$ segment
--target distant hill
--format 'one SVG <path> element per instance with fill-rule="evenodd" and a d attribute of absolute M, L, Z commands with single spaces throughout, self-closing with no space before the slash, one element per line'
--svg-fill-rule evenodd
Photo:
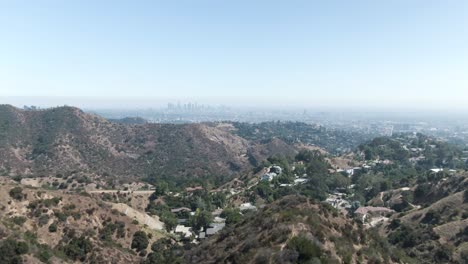
<path fill-rule="evenodd" d="M 465 168 L 462 149 L 458 146 L 439 139 L 421 134 L 405 133 L 400 134 L 396 134 L 391 137 L 377 137 L 370 141 L 360 145 L 358 148 L 365 160 L 373 160 L 377 159 L 395 161 L 403 164 L 408 162 L 412 163 L 418 167 L 426 169 L 430 169 L 435 167 L 440 168 Z"/>
<path fill-rule="evenodd" d="M 235 175 L 250 169 L 268 156 L 275 154 L 287 154 L 294 153 L 295 149 L 282 142 L 255 143 L 218 128 L 214 125 L 196 124 L 175 125 L 171 124 L 156 124 L 128 125 L 111 122 L 98 116 L 85 113 L 79 109 L 71 107 L 64 107 L 42 110 L 23 110 L 7 105 L 0 105 L 0 171 L 1 175 L 20 176 L 34 175 L 41 176 L 60 174 L 68 175 L 78 172 L 84 172 L 96 177 L 107 176 L 116 179 L 146 178 L 150 181 L 169 179 L 173 182 L 180 183 L 194 181 L 198 178 L 209 179 L 213 181 L 223 181 Z"/>
<path fill-rule="evenodd" d="M 144 124 L 148 122 L 146 119 L 139 117 L 124 117 L 126 118 L 116 119 L 107 119 L 110 121 L 115 123 L 128 124 Z"/>
<path fill-rule="evenodd" d="M 233 133 L 234 133 L 246 139 L 259 142 L 271 140 L 273 138 L 278 138 L 290 144 L 299 144 L 314 145 L 324 149 L 333 154 L 338 154 L 352 151 L 359 145 L 371 139 L 374 136 L 366 134 L 350 131 L 329 129 L 322 126 L 303 123 L 304 122 L 278 122 L 247 123 L 233 122 Z"/>

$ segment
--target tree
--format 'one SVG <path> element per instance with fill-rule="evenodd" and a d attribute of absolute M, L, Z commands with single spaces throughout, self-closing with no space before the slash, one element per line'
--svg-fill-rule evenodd
<path fill-rule="evenodd" d="M 131 244 L 131 248 L 134 249 L 136 249 L 137 252 L 139 252 L 146 249 L 148 247 L 149 243 L 149 241 L 146 233 L 142 231 L 138 231 L 134 233 L 133 239 Z"/>
<path fill-rule="evenodd" d="M 169 211 L 165 211 L 160 214 L 160 218 L 162 222 L 164 222 L 166 230 L 169 232 L 177 226 L 177 219 L 173 213 Z"/>
<path fill-rule="evenodd" d="M 255 190 L 258 195 L 264 199 L 268 199 L 271 194 L 272 196 L 272 190 L 268 181 L 261 181 L 256 185 Z"/>
<path fill-rule="evenodd" d="M 226 195 L 223 193 L 219 192 L 214 194 L 213 194 L 211 198 L 212 198 L 212 204 L 217 207 L 221 208 L 225 206 L 226 202 Z"/>
<path fill-rule="evenodd" d="M 196 230 L 198 230 L 202 228 L 205 228 L 206 229 L 211 223 L 213 219 L 213 217 L 211 213 L 207 211 L 203 211 L 199 209 L 197 209 L 194 215 L 189 218 L 189 222 L 192 227 Z"/>
<path fill-rule="evenodd" d="M 242 216 L 240 213 L 240 209 L 238 208 L 225 208 L 220 216 L 226 219 L 226 224 L 230 225 L 231 224 L 235 224 L 241 221 Z"/>
<path fill-rule="evenodd" d="M 166 195 L 169 191 L 169 187 L 168 183 L 164 181 L 160 181 L 155 187 L 155 191 L 156 195 L 161 196 Z"/>
<path fill-rule="evenodd" d="M 415 198 L 420 199 L 424 197 L 430 192 L 431 186 L 428 184 L 421 184 L 417 186 L 414 192 L 414 196 Z"/>
<path fill-rule="evenodd" d="M 328 177 L 328 185 L 330 189 L 341 188 L 347 188 L 351 183 L 351 182 L 350 178 L 343 175 L 339 173 L 335 173 L 337 174 L 333 174 Z"/>
<path fill-rule="evenodd" d="M 365 160 L 371 160 L 375 159 L 375 156 L 371 149 L 367 148 L 364 151 L 365 156 Z"/>

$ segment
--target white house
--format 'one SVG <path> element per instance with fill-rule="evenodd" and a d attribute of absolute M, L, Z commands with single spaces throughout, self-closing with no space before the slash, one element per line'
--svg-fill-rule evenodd
<path fill-rule="evenodd" d="M 262 181 L 272 181 L 276 176 L 277 178 L 278 174 L 272 172 L 264 174 L 261 178 Z"/>

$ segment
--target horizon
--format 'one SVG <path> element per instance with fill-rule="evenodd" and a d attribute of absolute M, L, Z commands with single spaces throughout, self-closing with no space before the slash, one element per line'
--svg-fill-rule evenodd
<path fill-rule="evenodd" d="M 228 97 L 200 97 L 196 98 L 182 97 L 127 97 L 69 97 L 55 96 L 51 97 L 41 96 L 10 96 L 4 97 L 0 96 L 0 104 L 5 104 L 20 108 L 27 106 L 34 106 L 42 108 L 51 108 L 63 106 L 69 106 L 91 111 L 108 110 L 162 110 L 167 108 L 169 104 L 186 104 L 190 103 L 212 107 L 226 107 L 233 110 L 257 111 L 281 111 L 300 112 L 305 111 L 339 113 L 389 114 L 414 114 L 418 115 L 433 114 L 441 115 L 448 114 L 468 114 L 468 109 L 459 108 L 429 107 L 403 107 L 375 105 L 361 105 L 357 104 L 351 105 L 316 104 L 312 103 L 293 101 L 269 100 L 265 103 L 261 98 L 243 97 L 238 97 L 234 100 Z"/>
<path fill-rule="evenodd" d="M 131 107 L 149 107 L 152 100 L 188 98 L 193 101 L 255 106 L 342 109 L 373 109 L 456 112 L 468 110 L 468 80 L 465 75 L 468 70 L 468 3 L 464 1 L 441 2 L 437 1 L 394 1 L 386 3 L 370 1 L 313 3 L 302 1 L 291 3 L 270 1 L 225 3 L 206 1 L 180 4 L 140 1 L 136 4 L 121 2 L 46 2 L 40 4 L 30 0 L 29 4 L 14 2 L 0 3 L 0 32 L 5 40 L 0 45 L 0 103 L 8 103 L 13 98 L 68 98 L 62 104 L 73 102 L 78 107 L 93 106 L 92 101 L 106 101 L 98 98 L 113 97 L 116 102 L 131 101 Z M 25 99 L 23 104 L 35 104 Z"/>

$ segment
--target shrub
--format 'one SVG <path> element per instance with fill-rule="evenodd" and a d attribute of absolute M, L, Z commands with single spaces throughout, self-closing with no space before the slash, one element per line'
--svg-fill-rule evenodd
<path fill-rule="evenodd" d="M 37 254 L 37 258 L 41 261 L 45 263 L 48 263 L 50 259 L 53 256 L 51 250 L 47 248 L 41 248 L 39 252 Z"/>
<path fill-rule="evenodd" d="M 60 197 L 54 197 L 54 198 L 42 200 L 42 205 L 43 203 L 45 207 L 57 206 L 60 202 L 63 199 Z"/>
<path fill-rule="evenodd" d="M 29 249 L 29 248 L 26 242 L 20 241 L 16 243 L 16 252 L 20 255 L 28 253 Z"/>
<path fill-rule="evenodd" d="M 139 256 L 144 257 L 147 255 L 147 251 L 144 249 L 139 252 Z"/>
<path fill-rule="evenodd" d="M 56 210 L 54 210 L 54 214 L 57 218 L 59 221 L 64 222 L 67 220 L 68 217 L 69 216 L 64 213 L 60 211 Z"/>
<path fill-rule="evenodd" d="M 15 224 L 20 226 L 24 224 L 27 219 L 25 218 L 27 217 L 19 216 L 15 216 L 11 218 L 12 222 Z"/>
<path fill-rule="evenodd" d="M 24 190 L 20 187 L 16 187 L 12 188 L 9 192 L 9 195 L 14 199 L 21 201 L 24 197 L 25 195 L 21 192 Z"/>
<path fill-rule="evenodd" d="M 421 221 L 423 223 L 435 225 L 439 223 L 441 219 L 441 215 L 437 212 L 431 209 L 426 213 L 424 217 Z"/>
<path fill-rule="evenodd" d="M 88 239 L 83 236 L 79 238 L 72 237 L 69 244 L 68 244 L 63 247 L 63 251 L 67 256 L 76 261 L 76 260 L 83 261 L 86 259 L 86 255 L 90 252 L 91 252 L 93 246 L 89 239 Z"/>
<path fill-rule="evenodd" d="M 319 246 L 318 246 L 313 242 L 301 234 L 300 236 L 293 237 L 287 244 L 287 248 L 293 250 L 297 251 L 299 255 L 298 260 L 301 264 L 308 261 L 315 257 L 318 258 L 322 255 L 321 250 Z"/>
<path fill-rule="evenodd" d="M 43 214 L 39 217 L 38 222 L 39 226 L 43 226 L 47 224 L 49 221 L 49 216 L 47 214 Z"/>
<path fill-rule="evenodd" d="M 53 224 L 50 224 L 48 228 L 49 232 L 53 232 L 52 233 L 57 231 L 57 225 L 55 223 L 51 223 Z"/>

